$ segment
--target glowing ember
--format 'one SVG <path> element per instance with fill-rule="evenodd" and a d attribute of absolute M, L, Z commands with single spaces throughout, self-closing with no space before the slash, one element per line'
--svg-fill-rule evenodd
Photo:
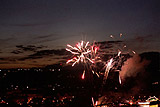
<path fill-rule="evenodd" d="M 112 35 L 109 36 L 112 38 L 114 38 L 114 36 Z"/>
<path fill-rule="evenodd" d="M 98 101 L 96 101 L 95 105 L 99 104 L 98 103 Z"/>
<path fill-rule="evenodd" d="M 121 85 L 121 79 L 119 74 L 119 82 Z"/>
<path fill-rule="evenodd" d="M 120 50 L 118 53 L 118 56 L 120 56 L 121 52 Z"/>
<path fill-rule="evenodd" d="M 136 54 L 136 52 L 134 51 L 131 52 L 134 54 Z"/>
<path fill-rule="evenodd" d="M 92 103 L 94 107 L 94 98 L 92 96 Z"/>
<path fill-rule="evenodd" d="M 85 77 L 85 69 L 82 75 L 82 79 L 86 78 Z"/>
<path fill-rule="evenodd" d="M 122 37 L 122 33 L 120 33 L 120 37 Z"/>

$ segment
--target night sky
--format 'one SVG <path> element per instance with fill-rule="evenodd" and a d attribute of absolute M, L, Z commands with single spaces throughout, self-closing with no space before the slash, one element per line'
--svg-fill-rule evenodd
<path fill-rule="evenodd" d="M 100 42 L 107 41 L 120 40 L 127 44 L 128 49 L 134 50 L 138 53 L 154 51 L 155 52 L 160 52 L 160 10 L 160 0 L 0 0 L 0 68 L 33 67 L 39 67 L 57 63 L 59 63 L 63 60 L 65 60 L 65 48 L 67 43 L 73 45 L 79 41 L 82 40 L 93 42 L 94 41 Z M 119 36 L 121 32 L 123 34 L 121 38 Z M 114 35 L 114 39 L 109 36 Z"/>

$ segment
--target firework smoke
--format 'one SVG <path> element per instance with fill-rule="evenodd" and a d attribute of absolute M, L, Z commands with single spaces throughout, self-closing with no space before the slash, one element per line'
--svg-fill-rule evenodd
<path fill-rule="evenodd" d="M 120 77 L 122 80 L 123 81 L 126 79 L 124 78 L 130 77 L 134 77 L 140 72 L 141 72 L 145 71 L 145 67 L 151 62 L 149 61 L 144 59 L 142 60 L 140 56 L 136 54 L 137 55 L 135 55 L 131 58 L 130 58 L 125 62 L 124 63 L 123 67 L 122 65 L 122 70 L 120 72 Z"/>

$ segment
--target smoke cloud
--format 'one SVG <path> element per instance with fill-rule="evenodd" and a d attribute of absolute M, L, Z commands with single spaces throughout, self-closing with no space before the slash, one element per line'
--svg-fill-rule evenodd
<path fill-rule="evenodd" d="M 129 77 L 136 77 L 139 72 L 145 72 L 145 68 L 149 65 L 150 61 L 145 59 L 143 59 L 138 55 L 134 55 L 134 56 L 130 58 L 125 62 L 124 61 L 124 66 L 123 64 L 122 68 L 120 72 L 120 75 L 122 82 L 125 81 L 126 78 Z"/>

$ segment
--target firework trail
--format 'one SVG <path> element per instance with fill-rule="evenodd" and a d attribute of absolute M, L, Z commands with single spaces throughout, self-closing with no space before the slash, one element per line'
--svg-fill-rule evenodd
<path fill-rule="evenodd" d="M 113 59 L 112 57 L 106 65 L 106 67 L 103 80 L 103 84 L 104 84 L 108 76 L 109 72 L 113 65 L 112 62 L 113 64 Z"/>
<path fill-rule="evenodd" d="M 121 79 L 119 74 L 119 82 L 121 85 Z"/>
<path fill-rule="evenodd" d="M 84 70 L 82 75 L 82 79 L 86 78 L 85 77 L 85 70 Z"/>
<path fill-rule="evenodd" d="M 105 70 L 103 80 L 103 85 L 104 85 L 108 77 L 109 72 L 115 70 L 119 69 L 119 67 L 121 67 L 122 62 L 121 51 L 119 51 L 117 55 L 118 56 L 116 56 L 112 58 L 108 61 L 107 60 L 107 64 L 105 64 Z"/>

